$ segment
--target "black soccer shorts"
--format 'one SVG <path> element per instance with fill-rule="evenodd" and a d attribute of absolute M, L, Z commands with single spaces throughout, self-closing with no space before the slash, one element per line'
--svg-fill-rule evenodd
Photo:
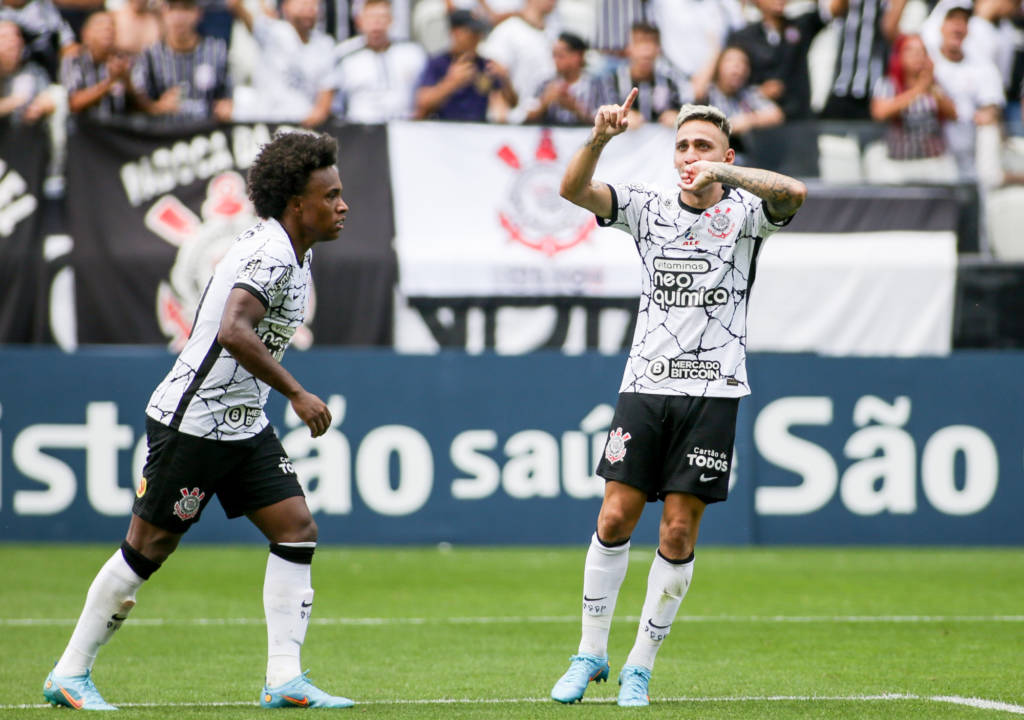
<path fill-rule="evenodd" d="M 148 417 L 146 423 L 148 455 L 133 509 L 135 515 L 163 529 L 176 533 L 184 533 L 198 520 L 204 508 L 216 494 L 228 518 L 235 518 L 291 497 L 304 495 L 290 461 L 272 427 L 268 426 L 254 437 L 236 441 L 220 441 L 201 438 L 178 432 Z"/>
<path fill-rule="evenodd" d="M 620 393 L 604 453 L 598 465 L 597 474 L 608 480 L 618 481 L 645 491 L 650 502 L 663 498 L 669 492 L 685 492 L 696 496 L 709 504 L 727 499 L 739 398 L 673 396 L 641 393 Z"/>

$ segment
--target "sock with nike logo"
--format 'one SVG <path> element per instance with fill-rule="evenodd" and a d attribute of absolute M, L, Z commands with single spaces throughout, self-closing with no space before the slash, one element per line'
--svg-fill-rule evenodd
<path fill-rule="evenodd" d="M 271 543 L 263 590 L 264 607 L 268 634 L 268 655 L 266 681 L 267 687 L 277 687 L 290 681 L 301 674 L 300 653 L 310 618 L 314 593 L 311 584 L 311 564 L 316 542 L 296 542 L 292 543 Z"/>
<path fill-rule="evenodd" d="M 578 653 L 607 657 L 608 638 L 618 593 L 628 569 L 629 539 L 614 545 L 605 545 L 595 531 L 586 557 L 583 587 L 582 631 Z"/>
<path fill-rule="evenodd" d="M 134 605 L 136 592 L 145 580 L 137 574 L 127 562 L 121 549 L 118 549 L 101 568 L 89 588 L 85 604 L 67 647 L 54 669 L 54 675 L 58 677 L 75 677 L 83 674 L 92 668 L 100 647 L 108 642 L 114 633 L 121 625 Z"/>
<path fill-rule="evenodd" d="M 658 551 L 649 572 L 647 591 L 636 640 L 627 660 L 627 665 L 637 665 L 652 671 L 657 652 L 669 632 L 678 610 L 691 582 L 693 573 L 693 553 L 683 561 L 672 561 L 666 558 Z"/>

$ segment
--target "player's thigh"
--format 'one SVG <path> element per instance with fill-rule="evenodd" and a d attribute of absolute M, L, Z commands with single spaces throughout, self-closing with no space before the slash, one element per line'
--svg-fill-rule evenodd
<path fill-rule="evenodd" d="M 235 465 L 221 483 L 218 494 L 222 506 L 229 519 L 254 513 L 292 498 L 301 499 L 301 506 L 305 508 L 304 494 L 291 462 L 270 425 L 256 437 L 246 441 L 247 451 L 243 459 Z M 301 522 L 311 520 L 307 508 Z"/>
<path fill-rule="evenodd" d="M 664 421 L 666 396 L 637 393 L 620 393 L 604 451 L 597 468 L 597 474 L 609 481 L 614 481 L 642 490 L 651 501 L 657 498 L 661 482 L 666 427 Z"/>
<path fill-rule="evenodd" d="M 707 504 L 727 499 L 739 400 L 734 398 L 672 398 L 673 431 L 666 449 L 662 493 L 683 492 L 696 496 Z"/>
<path fill-rule="evenodd" d="M 148 452 L 143 474 L 133 507 L 133 514 L 150 524 L 171 533 L 183 534 L 200 519 L 201 514 L 216 493 L 220 479 L 237 459 L 234 450 L 226 444 L 191 436 L 171 429 L 147 417 L 146 424 Z"/>

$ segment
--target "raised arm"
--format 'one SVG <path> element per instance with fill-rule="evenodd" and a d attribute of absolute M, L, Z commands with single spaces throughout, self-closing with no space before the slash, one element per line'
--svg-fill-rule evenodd
<path fill-rule="evenodd" d="M 593 181 L 593 175 L 601 152 L 610 139 L 626 130 L 629 123 L 629 111 L 638 93 L 638 89 L 634 87 L 622 105 L 604 105 L 598 108 L 596 113 L 591 137 L 571 158 L 560 185 L 560 195 L 571 202 L 590 211 L 603 218 L 610 218 L 612 214 L 612 193 L 606 184 Z"/>
<path fill-rule="evenodd" d="M 710 184 L 717 182 L 744 189 L 764 200 L 766 212 L 770 220 L 777 222 L 787 219 L 796 213 L 806 198 L 807 190 L 804 183 L 785 175 L 767 170 L 741 167 L 729 163 L 719 162 L 699 161 L 688 165 L 680 183 L 681 188 L 688 191 L 697 191 Z"/>

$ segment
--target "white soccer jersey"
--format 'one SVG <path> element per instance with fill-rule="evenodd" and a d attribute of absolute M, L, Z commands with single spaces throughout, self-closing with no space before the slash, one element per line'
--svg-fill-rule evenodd
<path fill-rule="evenodd" d="M 277 360 L 281 359 L 295 331 L 303 322 L 312 283 L 310 269 L 312 251 L 307 251 L 301 263 L 297 262 L 289 237 L 278 221 L 272 219 L 262 221 L 240 235 L 216 268 L 204 292 L 190 337 L 170 372 L 151 395 L 146 415 L 157 421 L 186 434 L 217 440 L 236 440 L 253 437 L 266 427 L 268 422 L 263 410 L 270 388 L 244 368 L 217 341 L 221 318 L 229 294 L 235 286 L 247 290 L 263 303 L 266 311 L 255 332 Z"/>
<path fill-rule="evenodd" d="M 747 304 L 761 242 L 781 226 L 768 220 L 761 199 L 741 189 L 727 187 L 723 199 L 703 211 L 682 204 L 678 191 L 666 192 L 646 185 L 624 184 L 612 186 L 614 217 L 600 223 L 632 234 L 644 266 L 636 329 L 620 392 L 713 397 L 740 397 L 749 394 L 745 363 Z"/>

